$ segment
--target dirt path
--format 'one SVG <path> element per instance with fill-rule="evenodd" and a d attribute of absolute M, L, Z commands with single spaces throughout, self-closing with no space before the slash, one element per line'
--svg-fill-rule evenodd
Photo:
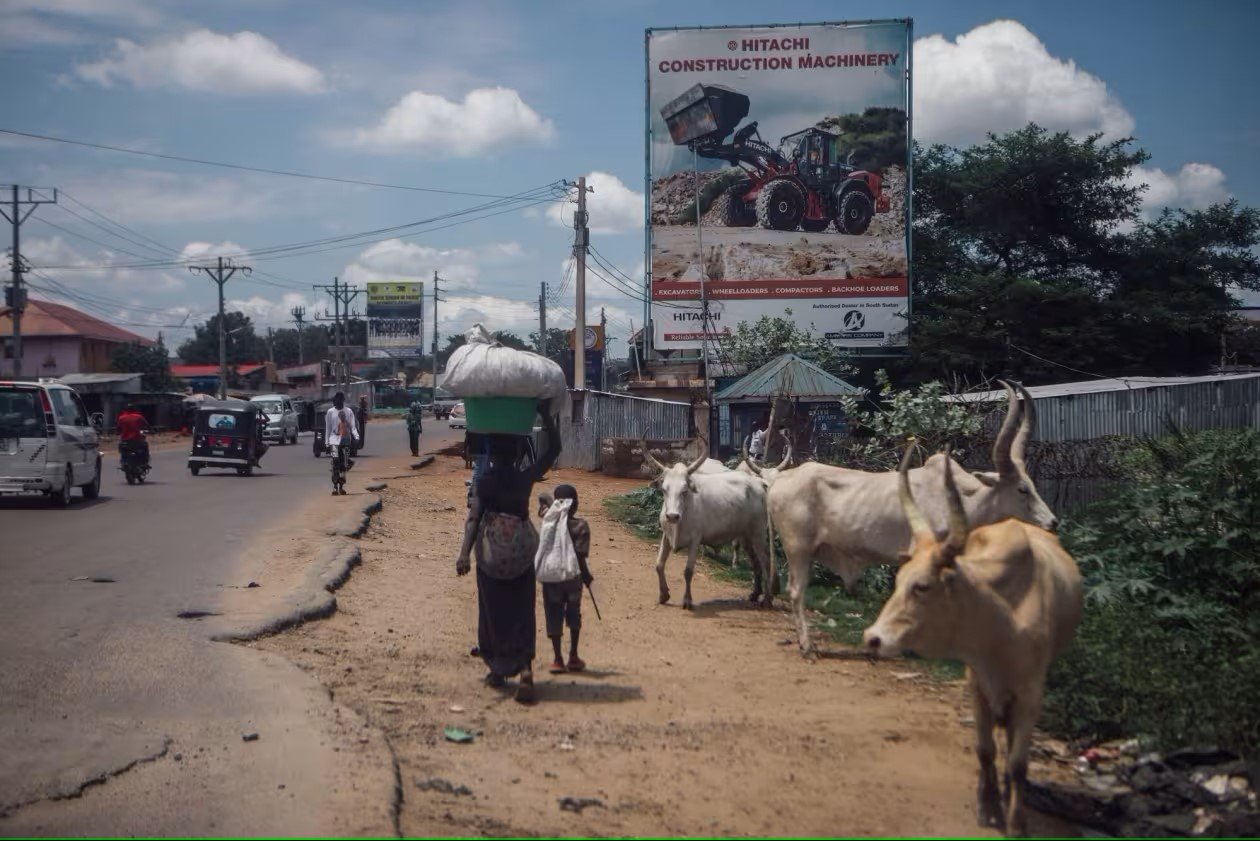
<path fill-rule="evenodd" d="M 339 594 L 336 615 L 257 644 L 282 653 L 327 685 L 339 701 L 385 732 L 400 763 L 403 794 L 401 829 L 405 835 L 744 835 L 973 835 L 975 767 L 961 686 L 912 677 L 907 664 L 827 659 L 811 666 L 797 655 L 785 609 L 761 610 L 747 606 L 745 590 L 699 569 L 692 587 L 699 607 L 691 613 L 681 610 L 682 556 L 672 557 L 667 572 L 676 601 L 656 605 L 655 547 L 608 519 L 598 500 L 643 484 L 574 471 L 554 471 L 548 483 L 570 482 L 578 488 L 593 531 L 592 568 L 604 621 L 584 602 L 583 655 L 591 669 L 583 675 L 538 676 L 540 703 L 529 709 L 482 685 L 482 662 L 468 653 L 476 638 L 475 580 L 454 576 L 453 563 L 464 515 L 464 471 L 461 460 L 440 456 L 424 478 L 398 480 L 384 492 L 385 508 L 362 541 L 364 562 Z M 457 744 L 443 739 L 447 725 L 476 732 L 473 744 Z M 565 797 L 598 799 L 580 813 L 560 808 Z M 549 652 L 540 614 L 539 655 Z"/>

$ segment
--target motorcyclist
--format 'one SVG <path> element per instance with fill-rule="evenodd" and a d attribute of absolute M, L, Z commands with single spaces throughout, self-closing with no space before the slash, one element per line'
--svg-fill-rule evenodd
<path fill-rule="evenodd" d="M 116 420 L 116 425 L 119 436 L 119 448 L 120 454 L 133 455 L 141 460 L 143 466 L 149 466 L 150 462 L 149 446 L 142 432 L 150 427 L 147 420 L 134 404 L 127 404 Z"/>

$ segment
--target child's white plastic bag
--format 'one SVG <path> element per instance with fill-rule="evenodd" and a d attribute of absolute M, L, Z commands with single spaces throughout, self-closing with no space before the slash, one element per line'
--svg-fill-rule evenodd
<path fill-rule="evenodd" d="M 485 397 L 494 396 L 535 398 L 539 400 L 558 401 L 565 397 L 567 386 L 562 369 L 553 361 L 534 353 L 505 347 L 494 340 L 479 322 L 465 333 L 466 343 L 451 354 L 446 366 L 446 371 L 441 386 L 458 397 Z"/>
<path fill-rule="evenodd" d="M 572 580 L 580 576 L 580 568 L 568 527 L 568 517 L 573 501 L 569 499 L 558 499 L 553 502 L 543 517 L 539 538 L 539 546 L 535 559 L 536 579 L 542 583 L 556 583 Z"/>

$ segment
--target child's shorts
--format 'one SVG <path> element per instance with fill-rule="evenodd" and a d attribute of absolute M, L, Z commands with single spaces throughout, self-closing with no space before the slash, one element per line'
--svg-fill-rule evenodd
<path fill-rule="evenodd" d="M 581 615 L 580 610 L 582 595 L 582 584 L 580 578 L 563 582 L 542 584 L 546 631 L 549 637 L 560 636 L 566 623 L 571 630 L 579 630 L 581 626 Z"/>

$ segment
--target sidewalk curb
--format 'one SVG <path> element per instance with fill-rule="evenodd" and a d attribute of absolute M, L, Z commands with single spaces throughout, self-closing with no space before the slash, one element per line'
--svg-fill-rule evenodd
<path fill-rule="evenodd" d="M 433 455 L 427 455 L 409 464 L 410 468 L 414 470 L 423 468 L 433 463 L 435 458 Z"/>
<path fill-rule="evenodd" d="M 361 555 L 358 545 L 348 540 L 340 540 L 325 547 L 316 557 L 307 572 L 302 584 L 294 593 L 294 602 L 289 609 L 254 624 L 214 634 L 210 639 L 222 642 L 236 642 L 252 640 L 279 632 L 313 619 L 325 618 L 336 611 L 336 599 L 333 594 L 348 578 L 353 567 L 361 563 Z"/>
<path fill-rule="evenodd" d="M 325 532 L 330 536 L 357 538 L 367 531 L 372 516 L 380 511 L 382 507 L 381 497 L 373 495 L 369 502 L 365 503 L 359 511 L 346 514 L 329 526 Z"/>

